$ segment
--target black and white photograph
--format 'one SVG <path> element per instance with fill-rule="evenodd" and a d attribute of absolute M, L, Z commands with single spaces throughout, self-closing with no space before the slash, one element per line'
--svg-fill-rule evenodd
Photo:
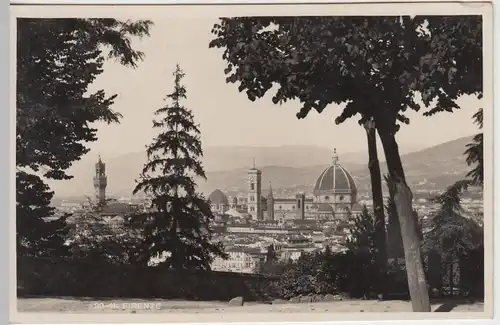
<path fill-rule="evenodd" d="M 16 315 L 36 319 L 44 314 L 95 319 L 136 321 L 144 317 L 157 317 L 161 322 L 172 321 L 174 315 L 189 315 L 192 322 L 214 320 L 250 321 L 259 314 L 264 321 L 293 321 L 296 314 L 306 319 L 336 320 L 375 315 L 393 320 L 397 314 L 431 313 L 427 317 L 492 318 L 493 244 L 493 148 L 492 4 L 469 6 L 454 4 L 360 4 L 282 5 L 58 6 L 12 6 L 12 109 L 15 116 L 15 205 L 12 209 L 13 290 Z"/>

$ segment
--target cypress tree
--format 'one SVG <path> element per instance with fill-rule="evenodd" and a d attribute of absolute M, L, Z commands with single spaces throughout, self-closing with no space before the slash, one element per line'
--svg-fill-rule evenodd
<path fill-rule="evenodd" d="M 141 190 L 152 197 L 152 212 L 145 217 L 144 240 L 145 252 L 150 257 L 159 257 L 165 254 L 166 260 L 162 262 L 175 269 L 193 268 L 198 269 L 210 269 L 210 264 L 215 256 L 224 256 L 222 245 L 211 243 L 212 233 L 209 227 L 214 217 L 210 209 L 210 205 L 207 199 L 197 191 L 195 177 L 206 178 L 200 159 L 203 155 L 199 127 L 195 124 L 192 112 L 181 103 L 186 97 L 186 88 L 180 83 L 185 74 L 177 64 L 174 74 L 175 84 L 173 92 L 168 95 L 166 99 L 170 103 L 162 107 L 154 113 L 162 118 L 153 122 L 153 128 L 159 129 L 160 133 L 156 136 L 151 144 L 147 146 L 147 154 L 148 160 L 142 170 L 141 177 L 134 190 L 134 195 Z"/>

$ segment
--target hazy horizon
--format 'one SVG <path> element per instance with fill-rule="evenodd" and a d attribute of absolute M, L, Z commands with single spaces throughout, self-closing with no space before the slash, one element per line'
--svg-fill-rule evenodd
<path fill-rule="evenodd" d="M 337 126 L 333 121 L 341 112 L 342 106 L 330 105 L 321 115 L 313 111 L 304 120 L 295 118 L 301 103 L 292 101 L 282 105 L 274 105 L 271 100 L 274 92 L 270 91 L 264 98 L 251 102 L 244 93 L 239 93 L 236 84 L 226 84 L 224 72 L 225 63 L 222 59 L 220 50 L 208 48 L 208 44 L 214 38 L 210 32 L 214 23 L 218 22 L 218 17 L 193 19 L 177 17 L 169 19 L 155 20 L 149 38 L 133 39 L 132 44 L 134 48 L 145 53 L 144 61 L 135 69 L 127 68 L 112 60 L 105 62 L 102 73 L 91 86 L 90 92 L 103 88 L 108 95 L 117 94 L 114 105 L 110 108 L 123 115 L 120 124 L 107 125 L 103 123 L 96 123 L 98 141 L 86 145 L 92 149 L 68 170 L 68 174 L 94 163 L 99 153 L 104 160 L 143 151 L 158 133 L 152 128 L 153 112 L 165 104 L 163 100 L 173 89 L 173 71 L 178 63 L 186 74 L 183 82 L 187 89 L 187 99 L 183 104 L 192 110 L 196 122 L 200 124 L 202 147 L 266 147 L 302 145 L 336 149 L 342 159 L 342 154 L 366 152 L 366 133 L 358 123 L 358 117 L 354 117 Z M 402 154 L 419 150 L 479 132 L 471 117 L 483 103 L 473 96 L 464 96 L 457 101 L 462 108 L 453 113 L 442 112 L 431 117 L 424 117 L 421 112 L 410 111 L 407 115 L 410 119 L 410 125 L 403 125 L 396 136 Z M 62 182 L 48 180 L 49 185 L 57 192 Z M 134 20 L 147 17 L 128 16 L 113 18 Z M 79 187 L 77 179 L 69 182 Z M 380 153 L 379 160 L 385 160 Z"/>
<path fill-rule="evenodd" d="M 338 152 L 339 156 L 346 155 L 368 155 L 367 148 L 356 148 L 359 150 L 355 150 L 342 152 L 335 146 L 331 147 L 314 144 L 284 144 L 252 145 L 230 144 L 225 144 L 217 145 L 203 145 L 204 151 L 208 149 L 238 149 L 236 148 L 246 149 L 253 148 L 258 149 L 265 148 L 269 149 L 276 148 L 310 147 L 332 150 L 333 155 L 333 148 Z M 82 159 L 92 159 L 96 160 L 99 155 L 104 162 L 108 159 L 114 159 L 143 152 L 145 153 L 145 147 L 136 151 L 122 152 L 121 153 L 112 151 L 92 151 L 82 157 Z M 428 146 L 413 144 L 400 148 L 400 154 L 406 154 L 421 151 L 436 146 L 457 140 L 462 138 L 471 137 L 480 132 L 478 131 L 471 133 L 462 135 L 456 138 L 437 143 L 432 144 Z M 377 146 L 379 153 L 379 160 L 385 161 L 382 145 L 379 140 Z"/>

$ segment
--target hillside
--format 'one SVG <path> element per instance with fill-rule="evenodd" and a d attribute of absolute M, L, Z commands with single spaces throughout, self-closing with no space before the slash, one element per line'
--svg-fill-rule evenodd
<path fill-rule="evenodd" d="M 321 171 L 329 165 L 332 153 L 328 148 L 309 146 L 283 146 L 279 147 L 213 147 L 205 149 L 204 165 L 207 171 L 207 181 L 198 181 L 201 192 L 208 193 L 217 188 L 227 191 L 245 191 L 246 170 L 253 164 L 253 156 L 263 173 L 263 185 L 267 190 L 267 183 L 272 182 L 273 188 L 300 188 L 304 190 L 310 190 Z M 408 182 L 415 188 L 434 188 L 441 189 L 464 176 L 468 169 L 463 154 L 466 144 L 470 142 L 472 137 L 468 136 L 421 150 L 402 155 L 403 162 Z M 108 177 L 108 193 L 114 196 L 130 196 L 134 185 L 134 181 L 138 176 L 146 157 L 144 153 L 133 153 L 105 160 Z M 92 193 L 93 162 L 89 157 L 75 165 L 70 172 L 75 176 L 74 180 L 51 182 L 51 186 L 56 192 L 56 196 L 74 196 Z M 340 162 L 354 177 L 361 191 L 369 189 L 369 176 L 366 164 L 367 156 L 363 153 L 348 153 L 341 155 Z M 382 173 L 388 172 L 385 163 L 381 162 Z M 383 157 L 382 150 L 378 155 Z"/>

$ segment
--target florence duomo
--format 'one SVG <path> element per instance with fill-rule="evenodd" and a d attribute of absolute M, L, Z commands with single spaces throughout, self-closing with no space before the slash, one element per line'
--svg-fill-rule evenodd
<path fill-rule="evenodd" d="M 335 148 L 334 150 L 331 165 L 326 168 L 318 177 L 315 183 L 313 191 L 310 196 L 303 193 L 298 193 L 292 198 L 282 198 L 274 197 L 271 182 L 265 197 L 262 192 L 262 172 L 254 165 L 247 173 L 248 189 L 247 199 L 238 201 L 238 197 L 233 197 L 231 204 L 222 190 L 218 189 L 212 192 L 209 197 L 213 213 L 223 214 L 233 208 L 237 208 L 241 211 L 245 211 L 254 221 L 275 221 L 296 220 L 319 220 L 328 221 L 339 220 L 346 221 L 361 211 L 361 207 L 357 202 L 357 190 L 355 182 L 352 176 L 339 162 L 339 157 Z"/>

